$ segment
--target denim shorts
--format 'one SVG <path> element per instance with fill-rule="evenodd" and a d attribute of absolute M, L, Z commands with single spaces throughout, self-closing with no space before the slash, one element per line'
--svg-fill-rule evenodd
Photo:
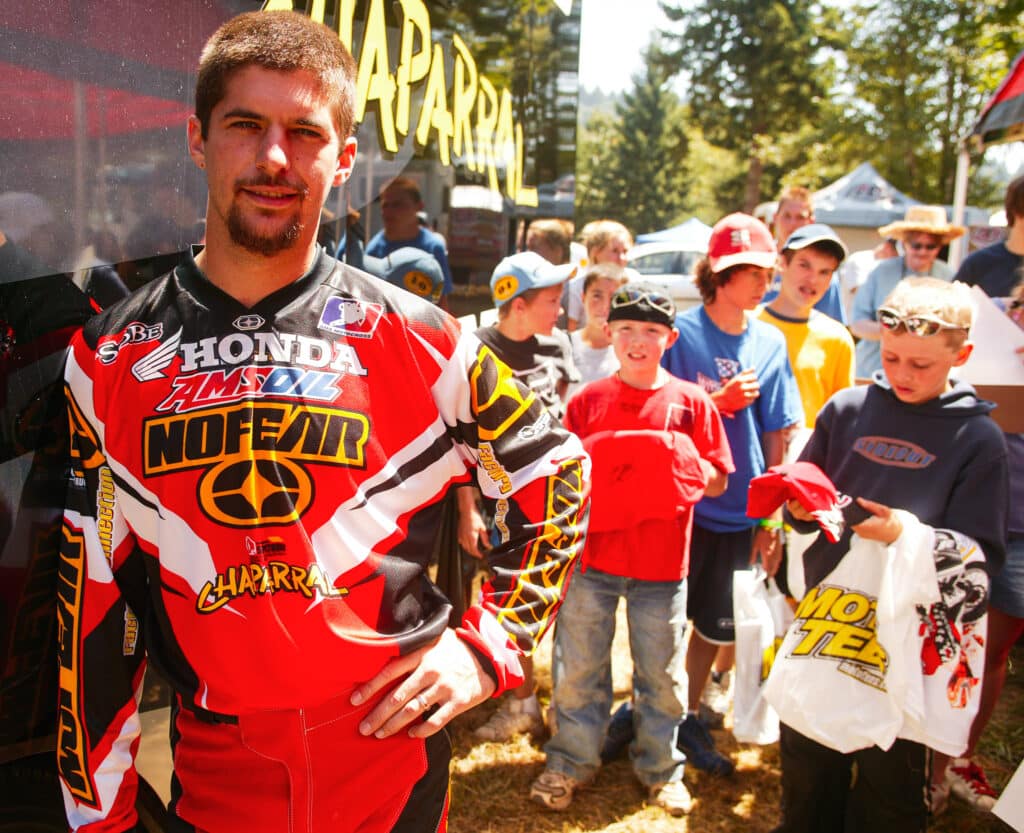
<path fill-rule="evenodd" d="M 1024 535 L 1011 533 L 1008 540 L 1006 561 L 1001 571 L 991 579 L 989 604 L 1002 612 L 1017 618 L 1024 618 Z"/>

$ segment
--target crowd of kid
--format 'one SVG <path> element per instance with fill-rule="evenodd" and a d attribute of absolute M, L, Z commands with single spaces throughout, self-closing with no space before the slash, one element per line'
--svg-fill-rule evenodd
<path fill-rule="evenodd" d="M 499 262 L 490 281 L 499 319 L 477 333 L 583 442 L 593 461 L 589 536 L 565 595 L 554 638 L 545 768 L 530 787 L 530 797 L 551 810 L 565 810 L 603 763 L 627 753 L 650 802 L 677 816 L 690 812 L 693 800 L 683 780 L 685 764 L 722 778 L 733 774 L 734 762 L 715 747 L 734 658 L 733 573 L 757 562 L 790 594 L 799 627 L 813 598 L 850 573 L 870 583 L 862 558 L 881 565 L 870 609 L 890 607 L 913 632 L 910 656 L 899 650 L 885 612 L 869 627 L 872 646 L 885 635 L 883 668 L 854 670 L 849 645 L 824 664 L 800 665 L 784 685 L 818 687 L 811 707 L 802 699 L 798 731 L 781 705 L 782 804 L 778 831 L 920 831 L 944 808 L 950 792 L 987 811 L 995 794 L 971 757 L 1000 692 L 1009 650 L 1024 630 L 1024 531 L 1008 508 L 1024 477 L 1024 442 L 996 427 L 989 404 L 956 376 L 971 354 L 975 303 L 967 286 L 938 257 L 940 248 L 964 232 L 938 207 L 917 207 L 879 232 L 889 249 L 858 279 L 843 271 L 848 249 L 833 228 L 815 222 L 809 191 L 790 187 L 779 198 L 773 229 L 746 213 L 729 214 L 715 225 L 694 279 L 702 302 L 685 310 L 626 266 L 633 238 L 621 223 L 602 219 L 581 230 L 585 255 L 573 251 L 571 225 L 555 219 L 530 224 L 523 251 Z M 1000 298 L 1017 294 L 1024 245 L 1024 176 L 1007 189 L 1008 240 L 967 258 L 958 276 Z M 832 510 L 847 515 L 829 534 L 817 508 L 795 498 L 762 517 L 748 516 L 748 489 L 769 469 L 789 479 L 803 476 L 812 462 L 840 498 Z M 530 668 L 525 681 L 475 732 L 483 740 L 505 741 L 517 732 L 541 733 L 544 719 Z M 883 741 L 843 745 L 818 730 L 855 709 L 870 715 L 874 696 L 897 718 Z M 619 602 L 624 600 L 633 666 L 632 697 L 612 715 L 611 651 Z M 494 534 L 476 489 L 459 490 L 459 542 L 479 558 Z M 928 645 L 953 650 L 938 637 L 947 616 L 964 650 L 922 662 Z M 918 705 L 905 676 L 923 691 L 933 684 L 948 703 Z M 900 569 L 910 569 L 918 598 L 885 586 Z M 935 672 L 945 660 L 954 661 L 961 698 Z M 964 577 L 971 559 L 983 564 L 987 579 L 971 584 Z M 970 550 L 950 571 L 949 540 Z M 884 735 L 887 719 L 870 717 L 872 737 Z M 1024 303 L 1001 299 L 1015 321 Z"/>

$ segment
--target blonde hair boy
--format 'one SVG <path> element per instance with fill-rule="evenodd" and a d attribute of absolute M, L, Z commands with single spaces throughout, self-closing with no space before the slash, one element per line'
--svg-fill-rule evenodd
<path fill-rule="evenodd" d="M 883 302 L 882 308 L 891 310 L 904 318 L 921 317 L 933 319 L 940 323 L 940 331 L 951 348 L 958 351 L 968 340 L 970 330 L 974 323 L 976 308 L 967 285 L 960 282 L 947 282 L 936 278 L 923 277 L 903 279 Z"/>

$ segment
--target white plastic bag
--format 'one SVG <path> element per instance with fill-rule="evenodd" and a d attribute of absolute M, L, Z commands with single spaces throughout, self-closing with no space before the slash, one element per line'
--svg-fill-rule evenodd
<path fill-rule="evenodd" d="M 775 743 L 779 738 L 779 718 L 763 696 L 763 687 L 777 649 L 793 617 L 790 607 L 773 579 L 767 579 L 761 567 L 750 570 L 736 571 L 733 576 L 733 596 L 736 652 L 735 671 L 733 734 L 741 742 L 760 744 Z"/>

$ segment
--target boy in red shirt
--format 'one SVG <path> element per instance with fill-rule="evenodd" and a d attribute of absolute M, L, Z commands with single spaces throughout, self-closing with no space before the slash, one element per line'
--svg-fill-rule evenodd
<path fill-rule="evenodd" d="M 660 366 L 661 357 L 677 338 L 673 301 L 651 288 L 634 284 L 621 287 L 613 297 L 606 327 L 621 368 L 616 375 L 587 384 L 570 400 L 564 424 L 583 439 L 593 461 L 591 525 L 588 546 L 567 590 L 555 639 L 553 661 L 555 734 L 545 747 L 547 767 L 531 786 L 531 798 L 556 811 L 570 806 L 574 790 L 596 774 L 612 701 L 610 654 L 619 599 L 625 597 L 634 665 L 635 737 L 630 750 L 634 769 L 653 802 L 676 816 L 688 812 L 692 800 L 682 781 L 684 755 L 675 747 L 676 729 L 686 712 L 687 680 L 685 669 L 686 585 L 693 504 L 704 495 L 721 495 L 734 465 L 721 419 L 709 396 L 699 386 L 674 377 Z"/>

